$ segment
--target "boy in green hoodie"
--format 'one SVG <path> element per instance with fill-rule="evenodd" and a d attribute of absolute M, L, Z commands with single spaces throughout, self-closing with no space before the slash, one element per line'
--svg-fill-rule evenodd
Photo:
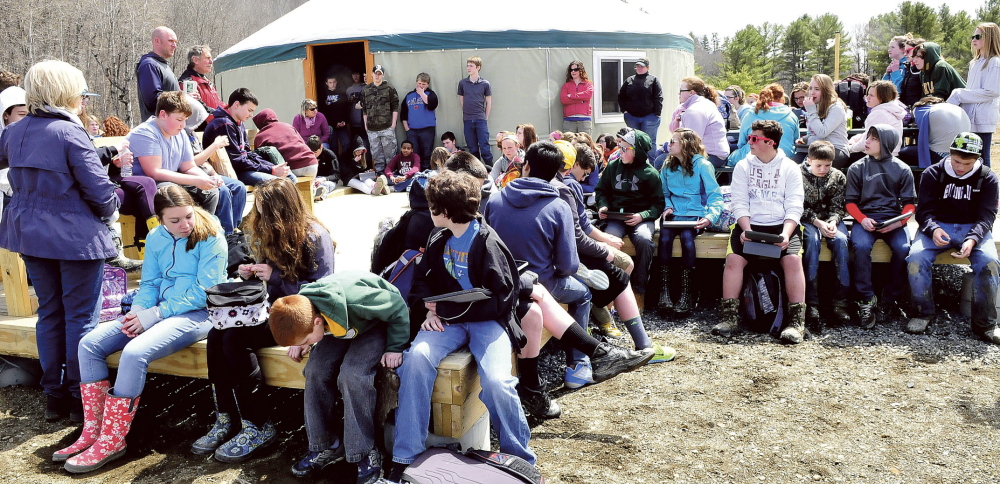
<path fill-rule="evenodd" d="M 954 89 L 966 87 L 966 82 L 954 67 L 944 60 L 941 54 L 941 47 L 936 42 L 926 42 L 914 48 L 912 62 L 913 66 L 920 70 L 921 82 L 923 86 L 923 92 L 925 96 L 933 96 L 948 99 Z"/>
<path fill-rule="evenodd" d="M 374 416 L 376 397 L 374 379 L 378 363 L 388 368 L 396 368 L 402 363 L 402 353 L 409 340 L 409 310 L 397 289 L 385 280 L 369 272 L 344 271 L 302 286 L 298 294 L 277 299 L 271 309 L 269 324 L 276 343 L 289 347 L 289 356 L 298 361 L 311 350 L 312 355 L 305 367 L 305 420 L 310 452 L 291 469 L 295 476 L 303 477 L 345 458 L 358 466 L 358 483 L 371 483 L 379 478 L 381 470 L 381 456 L 375 446 L 375 427 Z M 344 445 L 340 443 L 336 433 L 336 419 L 332 410 L 338 392 L 344 401 Z"/>

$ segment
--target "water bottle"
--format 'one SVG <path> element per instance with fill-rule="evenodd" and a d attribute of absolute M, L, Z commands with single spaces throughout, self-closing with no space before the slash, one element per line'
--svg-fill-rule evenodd
<path fill-rule="evenodd" d="M 122 177 L 132 177 L 132 162 L 134 162 L 134 158 L 130 163 L 121 165 L 123 166 L 120 169 Z M 123 146 L 119 153 L 120 158 L 127 154 L 131 153 L 129 149 L 129 143 L 126 141 Z"/>

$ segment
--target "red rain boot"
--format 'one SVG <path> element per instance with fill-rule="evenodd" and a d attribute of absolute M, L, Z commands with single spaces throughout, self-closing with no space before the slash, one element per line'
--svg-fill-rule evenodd
<path fill-rule="evenodd" d="M 84 416 L 84 423 L 80 437 L 70 446 L 55 452 L 52 457 L 53 462 L 64 462 L 70 457 L 85 450 L 95 443 L 99 439 L 107 392 L 110 386 L 107 379 L 95 382 L 80 385 Z"/>
<path fill-rule="evenodd" d="M 64 467 L 66 471 L 73 473 L 83 473 L 95 470 L 125 454 L 126 448 L 125 438 L 128 433 L 139 403 L 139 398 L 118 397 L 111 395 L 109 390 L 105 405 L 100 435 L 96 443 L 84 452 L 67 460 Z"/>

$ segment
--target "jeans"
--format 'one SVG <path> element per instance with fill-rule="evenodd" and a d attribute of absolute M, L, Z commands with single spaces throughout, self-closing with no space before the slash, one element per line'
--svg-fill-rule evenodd
<path fill-rule="evenodd" d="M 658 146 L 656 142 L 658 129 L 661 122 L 661 116 L 654 114 L 649 114 L 645 116 L 639 117 L 634 116 L 628 113 L 624 113 L 624 120 L 626 125 L 631 128 L 645 132 L 650 138 L 652 147 L 655 149 Z"/>
<path fill-rule="evenodd" d="M 388 128 L 383 130 L 375 131 L 370 130 L 367 132 L 369 141 L 371 146 L 371 153 L 375 169 L 377 173 L 383 173 L 387 164 L 396 153 L 397 144 L 396 141 L 395 129 Z"/>
<path fill-rule="evenodd" d="M 117 351 L 121 351 L 117 377 L 113 386 L 113 396 L 134 398 L 140 395 L 143 389 L 148 366 L 151 362 L 179 351 L 206 337 L 211 327 L 206 309 L 200 309 L 169 317 L 157 323 L 134 338 L 129 337 L 121 332 L 122 323 L 117 320 L 100 325 L 82 339 L 79 348 L 80 370 L 80 381 L 85 384 L 107 379 L 109 374 L 106 358 Z"/>
<path fill-rule="evenodd" d="M 491 140 L 486 118 L 477 120 L 464 120 L 464 130 L 465 140 L 470 153 L 477 156 L 486 166 L 488 170 L 492 169 L 493 163 L 493 155 L 491 151 Z"/>
<path fill-rule="evenodd" d="M 990 155 L 992 140 L 993 132 L 987 133 L 975 133 L 982 139 L 983 143 L 983 149 L 981 157 L 985 166 L 990 167 Z"/>
<path fill-rule="evenodd" d="M 890 279 L 886 289 L 888 297 L 898 302 L 900 298 L 904 293 L 903 287 L 906 282 L 906 258 L 910 248 L 910 244 L 908 235 L 903 227 L 884 234 L 876 231 L 869 232 L 864 229 L 860 223 L 855 223 L 852 227 L 850 239 L 854 258 L 853 265 L 853 272 L 855 280 L 855 289 L 862 301 L 868 301 L 875 295 L 871 280 L 872 270 L 871 250 L 876 240 L 883 239 L 889 246 L 892 254 L 889 265 Z"/>
<path fill-rule="evenodd" d="M 973 224 L 953 224 L 939 223 L 940 227 L 949 235 L 954 244 L 942 247 L 936 246 L 931 238 L 922 232 L 917 234 L 911 246 L 907 260 L 907 272 L 910 284 L 913 306 L 920 317 L 931 317 L 935 312 L 934 296 L 932 286 L 932 269 L 936 255 L 946 251 L 950 252 L 959 250 Z M 980 332 L 990 329 L 997 323 L 996 298 L 1000 277 L 997 272 L 1000 265 L 995 244 L 991 235 L 987 234 L 985 238 L 975 245 L 969 257 L 974 277 L 972 300 L 972 325 L 974 331 Z"/>
<path fill-rule="evenodd" d="M 424 170 L 430 169 L 430 158 L 436 138 L 436 126 L 421 128 L 412 128 L 406 132 L 407 139 L 413 144 L 414 151 L 419 157 L 421 164 L 421 169 Z"/>
<path fill-rule="evenodd" d="M 239 180 L 223 176 L 220 176 L 226 189 L 219 189 L 219 201 L 215 214 L 218 218 L 222 227 L 227 235 L 233 233 L 235 229 L 240 225 L 245 207 L 246 203 L 247 193 L 246 185 Z"/>
<path fill-rule="evenodd" d="M 256 186 L 276 178 L 277 177 L 269 173 L 254 171 L 237 172 L 238 181 L 242 182 L 246 186 Z M 290 172 L 287 176 L 294 184 L 297 180 L 296 176 Z"/>
<path fill-rule="evenodd" d="M 555 276 L 541 283 L 558 303 L 567 304 L 567 311 L 585 332 L 588 329 L 592 295 L 589 288 L 574 277 L 561 277 Z M 567 366 L 573 366 L 577 363 L 588 361 L 587 355 L 576 349 L 570 349 L 566 354 Z"/>
<path fill-rule="evenodd" d="M 263 424 L 267 419 L 261 406 L 259 398 L 252 398 L 248 395 L 258 386 L 261 379 L 260 368 L 254 350 L 276 345 L 268 324 L 254 326 L 233 328 L 221 330 L 212 327 L 207 336 L 207 359 L 209 380 L 215 387 L 216 402 L 219 412 L 230 414 L 234 420 L 245 419 L 257 425 Z"/>
<path fill-rule="evenodd" d="M 645 294 L 648 280 L 648 274 L 652 260 L 654 247 L 653 246 L 652 235 L 654 231 L 654 221 L 645 221 L 635 226 L 628 226 L 623 221 L 609 220 L 605 232 L 621 238 L 628 234 L 636 250 L 635 265 L 630 279 L 635 293 Z"/>
<path fill-rule="evenodd" d="M 728 158 L 721 157 L 714 155 L 709 154 L 707 160 L 716 168 L 720 168 L 726 165 L 728 161 Z"/>
<path fill-rule="evenodd" d="M 325 336 L 312 351 L 304 371 L 306 379 L 304 402 L 305 423 L 310 451 L 322 451 L 328 449 L 340 433 L 339 427 L 343 425 L 344 448 L 348 462 L 355 463 L 366 457 L 375 444 L 375 428 L 374 415 L 376 404 L 375 375 L 386 344 L 386 324 L 380 324 L 351 339 L 340 339 L 330 335 Z M 333 402 L 343 399 L 343 417 L 334 411 Z M 429 413 L 430 396 L 427 401 Z"/>
<path fill-rule="evenodd" d="M 819 305 L 818 280 L 819 259 L 822 243 L 824 239 L 831 252 L 838 285 L 834 297 L 834 301 L 846 301 L 850 287 L 849 257 L 847 229 L 845 222 L 840 222 L 835 237 L 831 238 L 824 237 L 815 225 L 809 224 L 803 225 L 804 233 L 802 261 L 806 280 L 806 303 L 811 306 Z"/>
<path fill-rule="evenodd" d="M 404 354 L 403 363 L 398 371 L 401 383 L 399 391 L 393 454 L 393 462 L 410 465 L 425 449 L 431 411 L 431 396 L 437 374 L 437 366 L 444 357 L 467 344 L 476 362 L 482 390 L 479 397 L 488 410 L 492 424 L 498 435 L 500 451 L 520 457 L 533 465 L 537 458 L 528 446 L 530 431 L 516 389 L 517 379 L 512 374 L 511 343 L 503 327 L 496 321 L 454 323 L 444 326 L 444 332 L 420 331 Z"/>
<path fill-rule="evenodd" d="M 43 373 L 40 383 L 45 394 L 57 398 L 70 396 L 80 397 L 79 384 L 81 380 L 78 352 L 81 338 L 93 330 L 98 322 L 93 318 L 100 296 L 104 260 L 57 260 L 22 255 L 29 276 L 34 286 L 39 305 L 35 327 L 38 356 Z"/>
<path fill-rule="evenodd" d="M 174 185 L 181 186 L 192 198 L 195 203 L 201 208 L 211 214 L 216 214 L 220 201 L 220 191 L 217 187 L 209 190 L 204 190 L 192 185 L 181 185 L 168 181 L 166 182 L 157 182 L 157 189 L 167 186 Z"/>
<path fill-rule="evenodd" d="M 328 148 L 332 147 L 332 151 L 336 154 L 338 160 L 344 159 L 352 153 L 355 147 L 351 145 L 352 139 L 349 126 L 338 128 L 330 125 L 331 135 L 328 139 Z"/>
<path fill-rule="evenodd" d="M 681 262 L 682 268 L 691 269 L 695 267 L 696 259 L 695 238 L 698 232 L 696 229 L 683 229 L 677 228 L 661 227 L 659 235 L 659 259 L 662 266 L 665 268 L 672 258 L 673 250 L 673 241 L 675 237 L 680 237 L 682 251 Z M 701 217 L 687 216 L 675 216 L 674 221 L 697 221 Z"/>
<path fill-rule="evenodd" d="M 587 120 L 569 120 L 563 119 L 563 131 L 578 133 L 583 132 L 588 134 L 592 134 L 593 125 L 593 121 L 589 119 Z M 524 147 L 525 151 L 528 147 Z"/>
<path fill-rule="evenodd" d="M 301 168 L 293 169 L 292 172 L 296 177 L 313 177 L 317 176 L 318 172 L 319 164 L 313 164 Z"/>

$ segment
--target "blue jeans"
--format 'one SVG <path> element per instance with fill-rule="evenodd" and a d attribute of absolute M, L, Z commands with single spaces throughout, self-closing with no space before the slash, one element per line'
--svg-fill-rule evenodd
<path fill-rule="evenodd" d="M 479 120 L 464 120 L 464 128 L 465 140 L 470 153 L 477 156 L 486 166 L 488 170 L 493 168 L 493 155 L 491 151 L 491 140 L 486 118 Z"/>
<path fill-rule="evenodd" d="M 246 203 L 247 190 L 245 185 L 239 180 L 223 176 L 220 176 L 224 183 L 225 189 L 219 189 L 219 200 L 215 214 L 218 218 L 222 227 L 227 235 L 233 233 L 236 227 L 238 227 L 242 220 L 242 216 Z"/>
<path fill-rule="evenodd" d="M 850 239 L 854 258 L 853 265 L 853 270 L 855 281 L 855 289 L 862 301 L 869 301 L 875 295 L 871 280 L 872 270 L 872 264 L 871 251 L 876 240 L 881 239 L 887 243 L 891 251 L 891 258 L 889 263 L 890 279 L 886 288 L 887 296 L 897 302 L 904 293 L 906 258 L 910 248 L 909 237 L 903 227 L 884 234 L 876 231 L 869 232 L 862 227 L 861 223 L 856 222 L 852 227 Z"/>
<path fill-rule="evenodd" d="M 121 332 L 122 324 L 119 320 L 100 325 L 82 339 L 79 347 L 80 379 L 81 383 L 90 383 L 107 379 L 109 374 L 106 358 L 115 352 L 122 351 L 116 380 L 112 386 L 114 396 L 133 398 L 139 396 L 143 389 L 148 366 L 151 362 L 179 351 L 206 337 L 212 326 L 208 319 L 208 312 L 204 308 L 169 317 L 157 323 L 134 338 L 130 338 Z"/>
<path fill-rule="evenodd" d="M 499 437 L 500 451 L 521 457 L 533 465 L 537 458 L 528 446 L 530 431 L 516 389 L 517 379 L 511 375 L 512 367 L 511 357 L 512 347 L 504 328 L 496 321 L 456 323 L 445 325 L 443 332 L 420 331 L 403 357 L 403 363 L 398 371 L 401 383 L 399 391 L 393 452 L 393 462 L 410 465 L 425 449 L 431 411 L 431 398 L 439 362 L 450 353 L 467 345 L 476 361 L 482 389 L 479 397 L 487 407 L 492 424 Z"/>
<path fill-rule="evenodd" d="M 625 123 L 628 127 L 645 132 L 650 138 L 652 146 L 654 149 L 658 146 L 656 142 L 657 136 L 657 131 L 661 122 L 661 116 L 654 114 L 649 114 L 645 116 L 639 117 L 634 116 L 628 113 L 624 113 L 624 119 Z"/>
<path fill-rule="evenodd" d="M 331 148 L 337 156 L 339 160 L 344 159 L 352 153 L 354 148 L 351 144 L 350 128 L 346 126 L 339 128 L 330 125 L 331 136 L 327 139 L 329 140 L 327 148 Z"/>
<path fill-rule="evenodd" d="M 567 306 L 567 311 L 580 326 L 586 331 L 588 327 L 592 295 L 590 289 L 574 277 L 561 277 L 555 276 L 542 283 L 556 301 Z M 566 352 L 567 366 L 573 366 L 577 363 L 588 361 L 587 355 L 576 349 L 571 349 Z"/>
<path fill-rule="evenodd" d="M 951 252 L 959 250 L 973 224 L 953 224 L 939 223 L 940 227 L 949 235 L 953 243 L 943 247 L 936 246 L 931 238 L 922 232 L 918 233 L 911 246 L 907 260 L 907 272 L 909 279 L 913 306 L 920 317 L 928 317 L 935 314 L 935 306 L 932 285 L 932 269 L 936 256 L 942 252 Z M 987 234 L 985 238 L 973 248 L 969 258 L 974 278 L 972 300 L 972 325 L 974 330 L 980 332 L 990 329 L 997 324 L 997 316 L 995 303 L 1000 277 L 997 272 L 1000 265 L 995 244 L 991 235 Z"/>
<path fill-rule="evenodd" d="M 628 234 L 635 248 L 636 254 L 634 261 L 635 265 L 630 280 L 635 293 L 645 294 L 648 280 L 648 274 L 652 261 L 654 248 L 652 238 L 655 229 L 653 221 L 645 221 L 635 226 L 628 226 L 623 221 L 610 220 L 605 228 L 605 232 L 621 238 Z"/>
<path fill-rule="evenodd" d="M 682 249 L 682 254 L 681 258 L 682 268 L 691 269 L 695 267 L 696 259 L 695 238 L 697 235 L 698 231 L 694 229 L 687 229 L 669 228 L 661 227 L 659 235 L 659 259 L 664 268 L 671 261 L 673 250 L 673 241 L 675 237 L 680 237 Z M 675 216 L 673 220 L 678 221 L 697 221 L 701 217 L 689 216 Z"/>
<path fill-rule="evenodd" d="M 264 183 L 277 177 L 268 173 L 252 171 L 237 172 L 237 179 L 246 186 L 255 186 Z M 297 180 L 295 175 L 290 172 L 287 176 L 294 184 Z M 244 197 L 244 205 L 245 203 L 245 195 Z"/>
<path fill-rule="evenodd" d="M 40 383 L 45 394 L 57 398 L 71 396 L 80 397 L 79 384 L 81 380 L 78 350 L 81 339 L 97 325 L 97 320 L 93 318 L 99 301 L 103 274 L 103 260 L 57 260 L 22 255 L 29 276 L 34 286 L 39 305 L 35 327 L 38 356 L 43 373 Z"/>
<path fill-rule="evenodd" d="M 818 280 L 819 256 L 824 239 L 831 252 L 838 285 L 834 297 L 834 301 L 846 301 L 850 287 L 849 257 L 847 229 L 845 222 L 840 222 L 835 237 L 831 238 L 826 238 L 815 225 L 809 224 L 803 225 L 804 233 L 802 261 L 806 280 L 806 304 L 813 306 L 819 305 Z"/>
<path fill-rule="evenodd" d="M 430 159 L 436 138 L 436 126 L 421 128 L 412 128 L 406 132 L 407 139 L 413 144 L 414 151 L 419 157 L 421 164 L 421 169 L 426 170 L 431 168 Z"/>

